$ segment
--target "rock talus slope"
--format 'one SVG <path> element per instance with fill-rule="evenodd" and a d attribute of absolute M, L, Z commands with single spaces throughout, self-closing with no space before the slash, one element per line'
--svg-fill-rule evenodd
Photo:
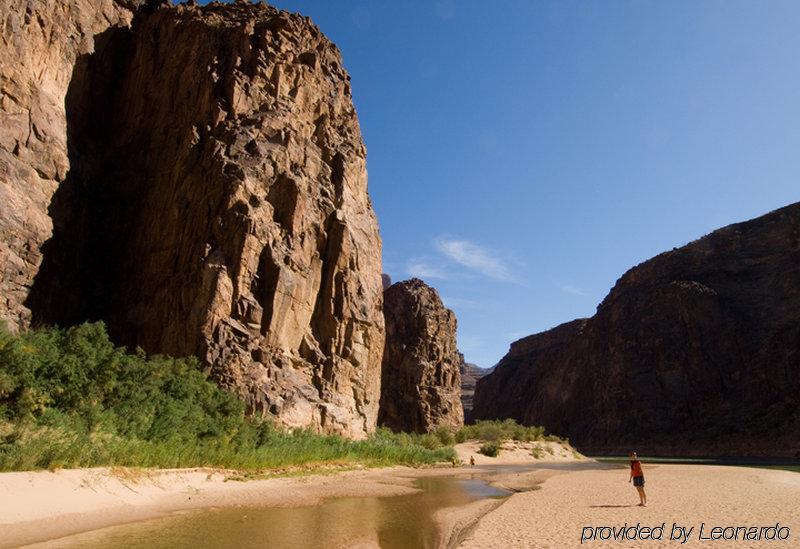
<path fill-rule="evenodd" d="M 41 247 L 44 258 L 39 269 L 30 261 L 34 281 L 5 309 L 26 324 L 22 301 L 35 322 L 69 325 L 84 320 L 104 319 L 116 341 L 151 352 L 199 356 L 222 385 L 235 389 L 253 413 L 270 414 L 289 426 L 309 426 L 359 437 L 372 430 L 377 420 L 383 340 L 381 249 L 377 223 L 367 191 L 366 154 L 351 97 L 350 81 L 336 47 L 307 18 L 252 3 L 168 6 L 150 2 L 127 18 L 102 17 L 107 27 L 81 27 L 84 39 L 93 39 L 94 47 L 76 50 L 77 62 L 63 73 L 65 109 L 50 120 L 62 138 L 60 164 L 44 174 L 54 174 L 49 212 L 54 228 L 52 238 Z M 36 214 L 47 226 L 47 195 L 32 204 Z M 38 240 L 23 236 L 22 250 L 37 249 L 48 231 L 44 227 Z M 30 178 L 42 171 L 28 160 Z M 25 182 L 15 184 L 25 194 Z"/>
<path fill-rule="evenodd" d="M 457 428 L 463 425 L 463 411 L 460 398 L 461 388 L 460 365 L 464 359 L 457 350 L 456 337 L 456 318 L 453 312 L 445 308 L 437 292 L 418 278 L 393 284 L 384 292 L 384 311 L 386 326 L 386 341 L 383 360 L 381 397 L 379 423 L 395 431 L 428 432 L 440 426 Z"/>
<path fill-rule="evenodd" d="M 528 424 L 541 424 L 559 435 L 566 436 L 581 450 L 594 453 L 623 452 L 632 449 L 651 454 L 692 455 L 800 456 L 800 204 L 794 204 L 753 220 L 723 228 L 685 246 L 660 255 L 626 272 L 601 304 L 593 318 L 575 321 L 518 341 L 492 374 L 478 381 L 474 402 L 475 418 L 511 417 Z"/>

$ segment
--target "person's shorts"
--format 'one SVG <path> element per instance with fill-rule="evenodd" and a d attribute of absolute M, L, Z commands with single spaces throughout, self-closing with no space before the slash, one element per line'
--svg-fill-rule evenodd
<path fill-rule="evenodd" d="M 643 476 L 638 476 L 633 478 L 633 485 L 637 487 L 643 487 L 645 484 L 645 480 Z"/>

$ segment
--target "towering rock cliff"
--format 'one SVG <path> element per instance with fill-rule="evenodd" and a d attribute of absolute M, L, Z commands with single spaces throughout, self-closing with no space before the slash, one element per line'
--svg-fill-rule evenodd
<path fill-rule="evenodd" d="M 78 0 L 50 1 L 14 30 L 18 50 L 38 49 L 33 62 L 15 68 L 34 98 L 51 91 L 36 69 L 57 58 L 59 87 L 47 104 L 63 102 L 65 109 L 50 108 L 46 127 L 18 116 L 13 136 L 3 135 L 4 172 L 4 193 L 10 188 L 18 202 L 2 206 L 13 227 L 0 227 L 9 260 L 5 260 L 3 285 L 15 285 L 2 314 L 19 326 L 32 322 L 69 325 L 87 319 L 105 320 L 115 341 L 154 352 L 200 356 L 220 383 L 236 390 L 254 413 L 272 414 L 285 424 L 361 436 L 373 429 L 377 419 L 383 339 L 381 248 L 376 219 L 368 196 L 364 147 L 351 97 L 350 81 L 336 48 L 307 18 L 252 3 L 167 6 L 153 1 L 132 13 L 110 2 L 88 2 L 90 18 Z M 53 133 L 51 159 L 43 165 L 36 140 L 46 142 Z M 14 219 L 12 212 L 29 207 L 36 223 Z M 75 26 L 75 46 L 67 47 L 57 39 Z M 3 108 L 13 108 L 21 99 L 7 98 L 4 90 Z M 56 34 L 47 31 L 54 7 Z M 7 27 L 11 9 L 3 8 Z M 25 269 L 13 266 L 22 256 Z"/>
<path fill-rule="evenodd" d="M 463 426 L 463 413 L 460 397 L 461 378 L 459 368 L 463 359 L 456 347 L 456 319 L 454 313 L 444 306 L 437 292 L 418 278 L 393 284 L 384 292 L 384 311 L 386 326 L 386 341 L 383 362 L 379 423 L 395 431 L 414 432 L 428 432 L 440 426 L 455 428 Z"/>
<path fill-rule="evenodd" d="M 567 437 L 583 451 L 601 453 L 637 449 L 641 452 L 680 455 L 760 455 L 800 457 L 800 204 L 795 204 L 750 221 L 726 227 L 688 245 L 660 255 L 630 270 L 620 279 L 590 320 L 578 320 L 518 341 L 492 374 L 478 381 L 474 405 L 475 418 L 511 417 L 526 424 L 543 424 L 551 431 Z"/>

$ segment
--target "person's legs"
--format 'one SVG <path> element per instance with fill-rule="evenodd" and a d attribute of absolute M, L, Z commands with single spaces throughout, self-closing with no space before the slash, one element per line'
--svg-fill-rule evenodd
<path fill-rule="evenodd" d="M 644 491 L 644 488 L 641 486 L 637 486 L 636 488 L 638 492 L 640 499 L 640 505 L 644 506 L 646 503 L 646 499 Z"/>

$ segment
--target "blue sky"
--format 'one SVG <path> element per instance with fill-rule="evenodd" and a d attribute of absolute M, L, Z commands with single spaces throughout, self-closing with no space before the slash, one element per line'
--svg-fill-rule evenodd
<path fill-rule="evenodd" d="M 755 217 L 800 198 L 800 2 L 688 1 L 684 2 L 384 1 L 276 0 L 271 4 L 310 16 L 340 48 L 352 79 L 354 97 L 368 151 L 369 186 L 384 238 L 384 268 L 396 281 L 418 275 L 437 288 L 459 319 L 459 344 L 469 360 L 486 367 L 498 362 L 515 339 L 594 312 L 597 305 L 625 270 L 663 251 L 684 244 L 726 224 Z"/>

